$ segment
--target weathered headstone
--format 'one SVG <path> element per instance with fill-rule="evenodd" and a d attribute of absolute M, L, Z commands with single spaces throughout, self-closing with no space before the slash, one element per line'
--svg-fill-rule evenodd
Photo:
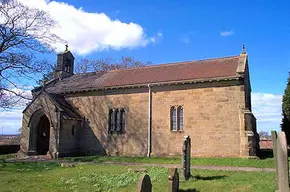
<path fill-rule="evenodd" d="M 288 150 L 286 138 L 284 131 L 277 134 L 276 132 L 272 132 L 273 146 L 273 151 L 275 159 L 276 170 L 277 180 L 278 182 L 277 187 L 278 185 L 277 191 L 282 192 L 290 192 L 289 187 L 289 173 L 288 154 Z"/>
<path fill-rule="evenodd" d="M 176 168 L 170 168 L 169 173 L 169 179 L 168 188 L 168 192 L 178 192 L 179 190 L 179 178 L 178 169 Z"/>
<path fill-rule="evenodd" d="M 137 192 L 152 192 L 152 186 L 150 178 L 148 174 L 145 174 L 141 175 L 141 176 L 139 180 L 137 188 Z"/>
<path fill-rule="evenodd" d="M 189 179 L 191 175 L 190 170 L 190 162 L 191 158 L 190 160 L 191 154 L 191 141 L 190 136 L 185 136 L 184 138 L 182 150 L 182 167 L 183 179 L 187 180 Z"/>
<path fill-rule="evenodd" d="M 277 162 L 278 164 L 277 157 L 277 132 L 275 131 L 271 131 L 272 142 L 273 148 L 273 154 L 275 162 L 276 174 L 276 189 L 280 188 L 279 187 L 278 178 L 278 173 L 277 175 L 278 171 L 278 166 Z"/>

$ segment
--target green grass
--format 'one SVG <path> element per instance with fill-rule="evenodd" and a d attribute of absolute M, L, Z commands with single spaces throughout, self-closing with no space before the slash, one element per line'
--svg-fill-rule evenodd
<path fill-rule="evenodd" d="M 12 158 L 16 158 L 17 153 L 16 155 L 16 153 L 11 153 L 13 154 L 0 154 L 0 160 L 8 159 Z"/>
<path fill-rule="evenodd" d="M 129 157 L 119 156 L 115 157 L 105 156 L 85 156 L 81 157 L 70 157 L 64 158 L 62 159 L 67 160 L 75 162 L 92 162 L 92 161 L 101 163 L 102 162 L 120 162 L 141 163 L 145 163 L 168 164 L 180 164 L 181 162 L 181 157 L 149 157 L 151 158 L 145 157 Z M 254 159 L 232 158 L 196 158 L 192 157 L 191 160 L 191 165 L 202 165 L 219 166 L 223 166 L 246 167 L 269 168 L 273 168 L 275 167 L 273 158 L 263 159 L 264 160 L 258 159 Z"/>
<path fill-rule="evenodd" d="M 119 191 L 121 192 L 136 191 L 138 179 L 142 173 L 135 171 L 140 169 L 140 167 L 121 166 L 113 165 L 89 164 L 78 164 L 76 167 L 64 168 L 55 163 L 6 163 L 6 167 L 0 168 L 0 191 L 11 191 L 15 192 L 22 191 L 102 191 Z M 275 191 L 275 174 L 263 172 L 242 172 L 191 170 L 193 177 L 189 180 L 180 183 L 180 188 L 185 190 L 192 189 L 199 191 Z M 162 192 L 167 191 L 168 183 L 168 169 L 155 167 L 145 167 L 151 178 L 154 192 Z"/>

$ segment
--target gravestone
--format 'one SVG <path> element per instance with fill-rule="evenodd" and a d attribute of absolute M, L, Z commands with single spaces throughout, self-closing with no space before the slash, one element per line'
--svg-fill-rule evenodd
<path fill-rule="evenodd" d="M 276 170 L 276 177 L 277 181 L 276 188 L 277 186 L 277 191 L 282 192 L 290 192 L 289 187 L 289 173 L 288 154 L 288 149 L 287 144 L 286 137 L 284 132 L 279 132 L 278 134 L 274 131 L 271 132 L 272 136 L 273 148 L 273 152 L 275 160 Z"/>
<path fill-rule="evenodd" d="M 189 179 L 191 175 L 190 170 L 191 151 L 191 141 L 190 136 L 185 136 L 183 141 L 182 154 L 182 168 L 183 178 L 184 180 L 188 180 Z"/>
<path fill-rule="evenodd" d="M 139 180 L 137 188 L 137 192 L 152 192 L 152 186 L 150 178 L 148 174 L 144 174 L 142 175 L 141 175 Z"/>
<path fill-rule="evenodd" d="M 278 173 L 277 175 L 278 171 L 278 166 L 277 162 L 278 164 L 277 157 L 277 132 L 275 131 L 271 131 L 271 135 L 273 148 L 273 154 L 275 162 L 276 174 L 276 188 L 277 190 L 279 186 L 278 179 Z"/>
<path fill-rule="evenodd" d="M 176 168 L 170 168 L 169 171 L 169 179 L 168 188 L 168 192 L 178 192 L 179 190 L 179 178 L 178 169 Z"/>

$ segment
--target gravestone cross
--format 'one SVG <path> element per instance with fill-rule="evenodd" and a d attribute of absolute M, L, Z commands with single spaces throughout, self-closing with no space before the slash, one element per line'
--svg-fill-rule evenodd
<path fill-rule="evenodd" d="M 190 136 L 185 136 L 183 141 L 182 154 L 182 166 L 183 178 L 184 180 L 188 180 L 189 179 L 191 175 L 190 170 L 190 163 L 191 157 L 190 159 L 191 153 L 191 141 Z"/>
<path fill-rule="evenodd" d="M 288 149 L 287 144 L 286 137 L 284 132 L 279 132 L 278 134 L 274 131 L 271 132 L 272 136 L 273 148 L 273 152 L 275 160 L 276 170 L 276 176 L 277 182 L 276 186 L 278 192 L 290 192 L 289 187 L 289 173 L 288 154 Z"/>

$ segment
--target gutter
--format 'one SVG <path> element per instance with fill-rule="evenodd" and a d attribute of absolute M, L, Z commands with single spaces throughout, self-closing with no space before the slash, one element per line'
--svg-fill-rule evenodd
<path fill-rule="evenodd" d="M 152 93 L 151 86 L 153 85 L 148 84 L 148 89 L 149 87 L 148 94 L 148 98 L 149 96 L 148 102 L 149 100 L 148 105 L 148 129 L 147 133 L 148 131 L 147 146 L 147 157 L 150 157 L 151 156 L 152 142 Z"/>

